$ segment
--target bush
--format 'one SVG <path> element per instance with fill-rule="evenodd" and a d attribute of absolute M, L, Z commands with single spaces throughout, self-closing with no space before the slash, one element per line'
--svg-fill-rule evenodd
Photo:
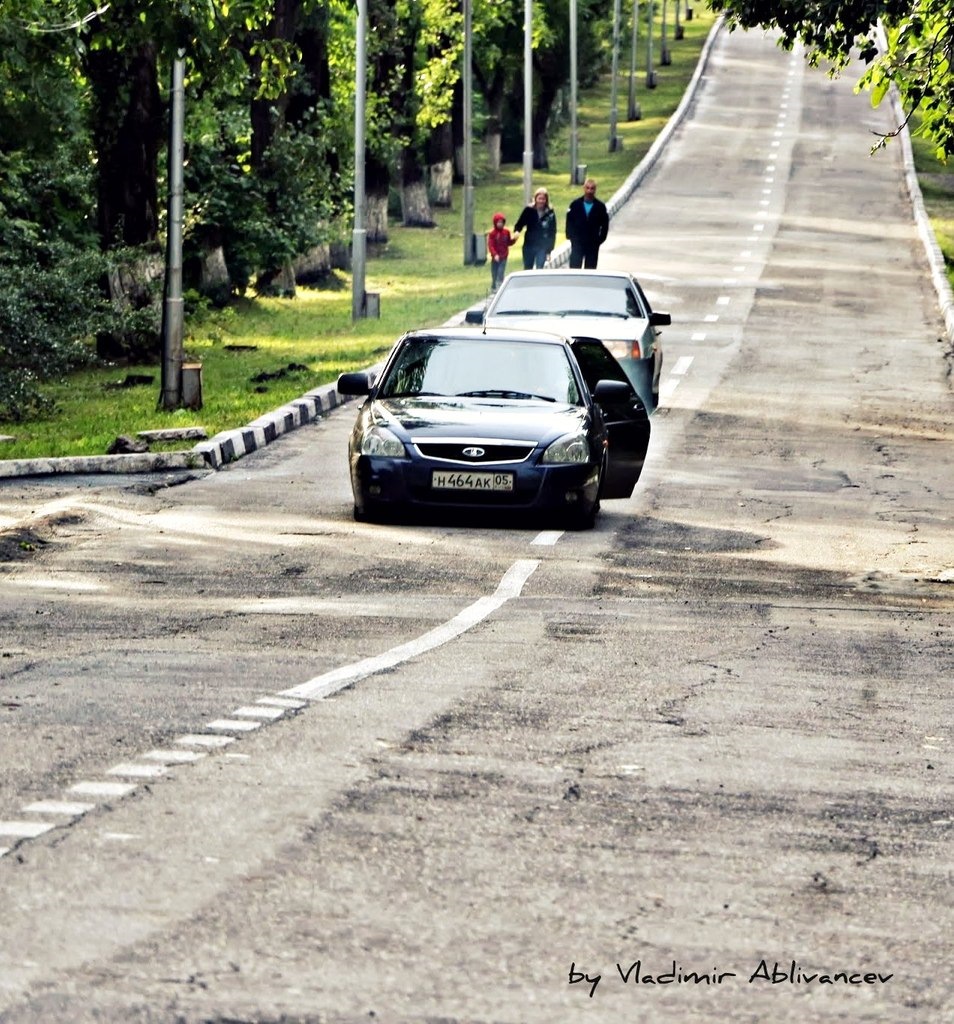
<path fill-rule="evenodd" d="M 91 355 L 89 341 L 94 333 L 115 318 L 98 285 L 104 269 L 102 256 L 72 251 L 46 254 L 45 258 L 15 263 L 0 261 L 0 421 L 19 421 L 49 409 L 50 403 L 43 394 L 41 385 L 89 362 Z"/>

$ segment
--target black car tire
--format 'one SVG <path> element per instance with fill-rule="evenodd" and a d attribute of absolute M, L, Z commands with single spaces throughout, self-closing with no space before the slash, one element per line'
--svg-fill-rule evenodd
<path fill-rule="evenodd" d="M 596 518 L 600 510 L 600 502 L 598 499 L 589 506 L 575 507 L 568 515 L 568 527 L 575 531 L 583 531 L 592 529 L 595 525 Z"/>

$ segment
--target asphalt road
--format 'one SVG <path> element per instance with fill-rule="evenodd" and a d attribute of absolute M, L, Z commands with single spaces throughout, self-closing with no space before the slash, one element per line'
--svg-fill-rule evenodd
<path fill-rule="evenodd" d="M 383 526 L 353 524 L 343 451 L 352 413 L 343 409 L 214 474 L 0 481 L 4 560 L 0 567 L 0 1013 L 1 1024 L 116 1022 L 509 1022 L 879 1022 L 933 1024 L 954 1020 L 950 684 L 953 563 L 950 352 L 912 217 L 897 146 L 870 158 L 871 131 L 891 128 L 889 115 L 755 33 L 720 36 L 691 113 L 612 228 L 601 263 L 636 270 L 656 307 L 670 310 L 664 386 L 647 469 L 633 499 L 608 503 L 594 532 L 565 534 L 495 525 Z"/>

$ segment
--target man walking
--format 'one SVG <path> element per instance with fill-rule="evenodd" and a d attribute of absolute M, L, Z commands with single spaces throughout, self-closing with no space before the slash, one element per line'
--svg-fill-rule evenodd
<path fill-rule="evenodd" d="M 599 248 L 608 235 L 609 219 L 606 205 L 596 197 L 597 182 L 589 177 L 583 184 L 583 195 L 570 203 L 567 211 L 565 233 L 571 244 L 569 267 L 595 269 L 597 265 Z"/>

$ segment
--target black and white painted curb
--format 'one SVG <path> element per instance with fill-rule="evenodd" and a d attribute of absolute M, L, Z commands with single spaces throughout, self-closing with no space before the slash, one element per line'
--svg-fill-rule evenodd
<path fill-rule="evenodd" d="M 315 420 L 346 402 L 350 398 L 340 395 L 333 384 L 311 390 L 301 397 L 257 419 L 244 427 L 219 433 L 209 440 L 201 442 L 191 451 L 202 458 L 204 464 L 213 469 L 217 469 L 271 443 L 284 434 Z"/>
<path fill-rule="evenodd" d="M 0 460 L 0 478 L 64 474 L 88 474 L 103 473 L 118 474 L 209 469 L 216 470 L 272 442 L 282 435 L 317 419 L 351 399 L 339 394 L 334 383 L 317 388 L 240 428 L 222 432 L 197 444 L 191 449 L 166 452 L 12 460 Z"/>

